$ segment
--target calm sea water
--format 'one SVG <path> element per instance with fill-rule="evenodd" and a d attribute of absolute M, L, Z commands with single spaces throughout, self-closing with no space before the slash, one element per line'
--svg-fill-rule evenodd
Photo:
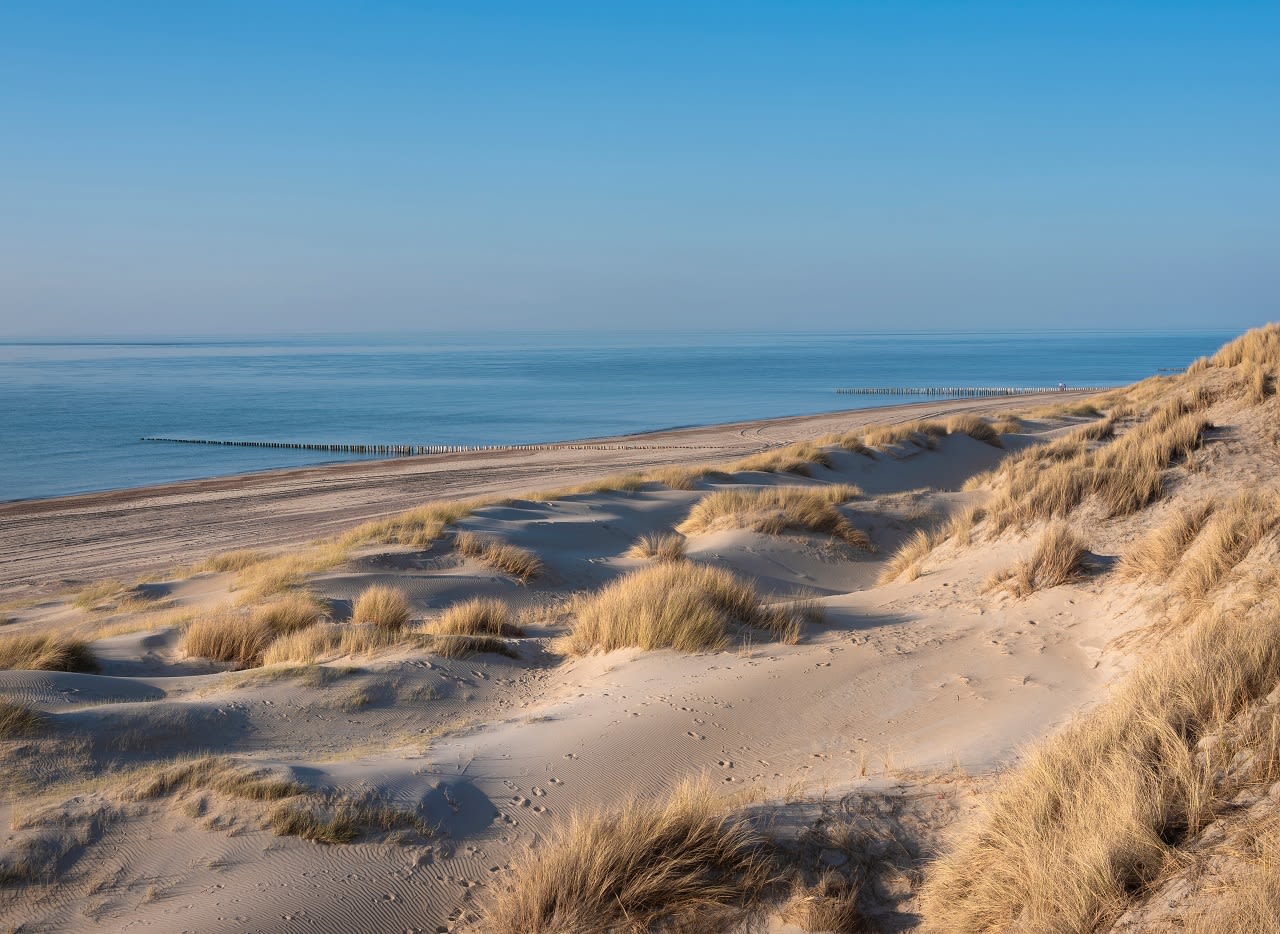
<path fill-rule="evenodd" d="M 1036 333 L 815 334 L 520 334 L 130 342 L 0 342 L 0 499 L 9 501 L 355 458 L 316 452 L 177 445 L 140 441 L 150 435 L 236 440 L 416 444 L 529 443 L 590 437 L 697 424 L 819 412 L 900 402 L 895 398 L 835 395 L 836 386 L 1121 384 L 1188 363 L 1234 336 L 1233 332 L 1057 332 Z"/>

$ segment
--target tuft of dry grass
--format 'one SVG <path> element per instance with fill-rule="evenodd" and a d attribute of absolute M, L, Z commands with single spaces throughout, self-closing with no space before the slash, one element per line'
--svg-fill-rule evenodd
<path fill-rule="evenodd" d="M 29 705 L 7 701 L 0 701 L 0 739 L 9 739 L 32 735 L 38 731 L 45 723 L 45 717 Z"/>
<path fill-rule="evenodd" d="M 1245 490 L 1218 507 L 1182 558 L 1174 584 L 1176 593 L 1193 606 L 1202 602 L 1222 583 L 1229 571 L 1238 565 L 1262 539 L 1280 526 L 1280 495 L 1275 491 Z"/>
<path fill-rule="evenodd" d="M 1015 415 L 1004 415 L 995 422 L 993 426 L 999 435 L 1012 434 L 1019 434 L 1025 431 L 1026 427 L 1022 419 Z"/>
<path fill-rule="evenodd" d="M 195 570 L 199 572 L 206 572 L 223 573 L 243 571 L 252 566 L 266 561 L 269 557 L 265 552 L 249 549 L 241 549 L 218 554 L 196 565 Z"/>
<path fill-rule="evenodd" d="M 1000 437 L 1001 432 L 993 425 L 980 417 L 970 414 L 958 414 L 949 418 L 946 424 L 946 430 L 948 434 L 966 434 L 975 439 L 996 447 L 1003 447 L 1003 443 Z"/>
<path fill-rule="evenodd" d="M 188 655 L 235 663 L 240 668 L 256 667 L 262 664 L 265 653 L 269 646 L 280 637 L 298 633 L 315 626 L 325 612 L 324 606 L 310 594 L 294 593 L 253 609 L 249 614 L 227 608 L 195 619 L 188 624 L 180 645 L 181 650 Z"/>
<path fill-rule="evenodd" d="M 311 665 L 325 657 L 338 658 L 370 654 L 406 642 L 413 643 L 411 635 L 403 631 L 388 630 L 373 626 L 348 626 L 340 624 L 322 624 L 274 638 L 263 650 L 261 663 L 265 666 L 282 665 Z"/>
<path fill-rule="evenodd" d="M 393 632 L 402 629 L 409 621 L 411 613 L 404 590 L 382 585 L 374 585 L 365 589 L 357 598 L 353 607 L 352 622 L 358 624 L 370 624 L 379 629 Z"/>
<path fill-rule="evenodd" d="M 673 466 L 658 468 L 649 471 L 646 475 L 649 481 L 676 490 L 688 491 L 693 490 L 697 481 L 705 479 L 722 479 L 728 475 L 721 469 L 711 465 L 703 464 L 688 466 Z"/>
<path fill-rule="evenodd" d="M 662 804 L 632 800 L 615 814 L 577 816 L 514 867 L 515 884 L 510 888 L 496 889 L 483 910 L 483 929 L 492 934 L 525 934 L 535 931 L 605 934 L 609 932 L 640 934 L 658 927 L 686 930 L 729 930 L 743 911 L 755 903 L 776 879 L 763 838 L 745 822 L 729 818 L 704 786 L 684 785 Z"/>
<path fill-rule="evenodd" d="M 676 530 L 686 535 L 722 528 L 744 528 L 767 534 L 780 534 L 789 530 L 825 533 L 841 539 L 857 548 L 872 551 L 871 542 L 865 533 L 853 527 L 836 506 L 862 495 L 860 489 L 852 485 L 835 484 L 817 487 L 788 486 L 724 490 L 706 494 L 693 508 Z"/>
<path fill-rule="evenodd" d="M 1235 367 L 1248 363 L 1274 367 L 1280 363 L 1280 323 L 1271 323 L 1249 331 L 1225 345 L 1209 359 L 1209 366 L 1226 368 Z"/>
<path fill-rule="evenodd" d="M 447 636 L 473 636 L 522 637 L 525 633 L 523 628 L 510 621 L 510 610 L 506 603 L 496 599 L 474 598 L 447 608 L 441 616 L 430 624 L 427 631 L 434 635 Z"/>
<path fill-rule="evenodd" d="M 1213 821 L 1246 786 L 1265 787 L 1280 777 L 1280 723 L 1274 715 L 1260 722 L 1241 718 L 1251 702 L 1271 692 L 1280 677 L 1280 614 L 1272 592 L 1270 603 L 1204 616 L 1160 654 L 1146 658 L 1109 701 L 1030 752 L 1019 767 L 1005 777 L 985 813 L 931 866 L 920 897 L 925 930 L 939 934 L 1024 930 L 1087 931 L 1105 929 L 1137 893 L 1145 891 L 1176 857 L 1176 847 Z M 1233 733 L 1234 724 L 1251 725 Z"/>
<path fill-rule="evenodd" d="M 435 837 L 435 830 L 415 811 L 396 807 L 372 795 L 354 795 L 331 792 L 326 794 L 311 795 L 304 799 L 284 801 L 267 814 L 263 825 L 279 836 L 297 836 L 313 842 L 329 845 L 348 844 L 370 833 L 382 832 L 409 831 L 421 838 Z"/>
<path fill-rule="evenodd" d="M 252 618 L 256 624 L 268 627 L 277 634 L 289 633 L 314 625 L 327 613 L 327 606 L 310 594 L 295 592 L 283 596 L 252 611 Z"/>
<path fill-rule="evenodd" d="M 883 448 L 905 443 L 909 443 L 922 448 L 932 449 L 936 447 L 936 439 L 946 433 L 945 425 L 932 421 L 913 421 L 892 425 L 874 426 L 866 430 L 863 439 L 864 443 L 871 448 Z"/>
<path fill-rule="evenodd" d="M 0 636 L 0 670 L 39 670 L 73 672 L 96 672 L 99 666 L 87 643 L 83 640 L 60 634 L 43 635 L 23 634 Z"/>
<path fill-rule="evenodd" d="M 729 465 L 727 469 L 734 472 L 747 472 L 752 471 L 772 473 L 790 473 L 802 476 L 811 476 L 811 466 L 816 464 L 829 469 L 832 465 L 830 455 L 816 443 L 807 441 L 794 443 L 783 447 L 769 450 L 736 461 Z"/>
<path fill-rule="evenodd" d="M 759 596 L 750 585 L 722 569 L 682 562 L 653 565 L 636 571 L 575 602 L 572 629 L 562 642 L 570 654 L 585 654 L 597 649 L 608 652 L 625 646 L 649 650 L 671 648 L 685 652 L 718 650 L 727 646 L 729 627 L 736 625 L 759 627 L 792 638 L 798 622 L 790 607 L 762 608 Z"/>
<path fill-rule="evenodd" d="M 1118 565 L 1118 572 L 1124 577 L 1132 579 L 1147 577 L 1164 579 L 1172 574 L 1216 507 L 1216 502 L 1210 501 L 1180 508 L 1163 523 L 1125 552 Z"/>
<path fill-rule="evenodd" d="M 1031 556 L 1018 562 L 1011 569 L 993 574 L 987 583 L 988 587 L 1004 585 L 1019 597 L 1082 579 L 1087 569 L 1087 544 L 1064 523 L 1053 523 L 1046 528 Z"/>
<path fill-rule="evenodd" d="M 683 561 L 686 555 L 686 540 L 682 535 L 676 534 L 648 533 L 640 537 L 625 553 L 629 557 L 643 558 L 663 562 Z"/>
<path fill-rule="evenodd" d="M 235 588 L 241 592 L 240 599 L 242 603 L 252 603 L 267 597 L 302 586 L 309 576 L 329 570 L 343 563 L 348 558 L 349 547 L 335 540 L 314 545 L 302 551 L 286 553 L 248 564 L 241 569 L 237 576 Z"/>
<path fill-rule="evenodd" d="M 882 585 L 895 581 L 906 574 L 909 581 L 919 578 L 922 560 L 928 556 L 942 539 L 938 533 L 919 529 L 909 536 L 887 561 L 878 578 L 878 583 Z"/>
<path fill-rule="evenodd" d="M 1229 868 L 1227 872 L 1218 871 L 1211 899 L 1205 899 L 1184 913 L 1181 930 L 1188 934 L 1222 934 L 1226 932 L 1248 932 L 1252 934 L 1280 934 L 1280 817 L 1273 813 L 1248 828 L 1246 839 L 1226 852 Z"/>
<path fill-rule="evenodd" d="M 858 907 L 859 887 L 839 873 L 828 870 L 819 877 L 815 884 L 808 885 L 799 880 L 794 881 L 791 894 L 779 913 L 782 920 L 807 932 L 854 932 L 866 930 L 865 920 Z"/>
<path fill-rule="evenodd" d="M 160 768 L 134 784 L 126 796 L 132 800 L 145 800 L 163 797 L 190 790 L 210 790 L 233 797 L 258 801 L 273 801 L 302 794 L 307 790 L 305 786 L 291 780 L 281 778 L 266 769 L 243 766 L 227 759 L 211 756 L 205 756 Z"/>
<path fill-rule="evenodd" d="M 471 532 L 460 531 L 455 534 L 454 547 L 461 554 L 474 558 L 490 566 L 509 574 L 522 582 L 526 582 L 537 577 L 544 571 L 544 567 L 537 555 L 530 551 L 517 546 L 484 537 Z"/>
<path fill-rule="evenodd" d="M 346 548 L 371 542 L 386 544 L 400 544 L 422 547 L 428 546 L 441 536 L 445 528 L 483 508 L 508 503 L 504 498 L 491 497 L 466 500 L 429 502 L 389 518 L 366 523 L 351 530 L 338 540 Z"/>

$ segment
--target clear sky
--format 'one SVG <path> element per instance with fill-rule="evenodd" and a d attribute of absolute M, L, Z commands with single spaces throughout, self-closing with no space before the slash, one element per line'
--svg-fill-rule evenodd
<path fill-rule="evenodd" d="M 229 2 L 4 0 L 0 5 L 0 334 L 91 335 L 486 328 L 660 327 L 829 329 L 1035 326 L 1244 327 L 1280 316 L 1280 2 L 1148 2 L 663 2 Z"/>

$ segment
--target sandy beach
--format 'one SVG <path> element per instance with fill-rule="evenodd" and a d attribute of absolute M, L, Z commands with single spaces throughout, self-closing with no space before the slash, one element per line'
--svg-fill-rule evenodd
<path fill-rule="evenodd" d="M 757 886 L 693 913 L 690 930 L 960 930 L 935 907 L 959 834 L 978 825 L 1032 745 L 1106 703 L 1146 656 L 1173 638 L 1173 606 L 1122 569 L 1138 544 L 1188 503 L 1232 500 L 1252 476 L 1276 469 L 1272 394 L 1253 402 L 1227 367 L 1146 382 L 1083 404 L 1079 395 L 929 403 L 594 440 L 552 451 L 455 455 L 293 470 L 0 506 L 0 592 L 4 598 L 4 797 L 0 809 L 0 920 L 19 931 L 622 931 L 625 921 L 564 904 L 539 915 L 537 883 L 539 862 L 590 850 L 568 834 L 572 815 L 642 814 L 692 780 L 698 801 L 755 835 L 770 867 Z M 1154 465 L 1159 493 L 1121 504 L 1133 474 L 1104 460 L 1189 429 Z M 1029 480 L 1055 462 L 1097 472 L 1066 510 L 1041 511 L 1042 490 Z M 1133 899 L 1096 914 L 1109 927 L 1122 915 L 1143 927 Z M 1270 529 L 1237 564 L 1265 563 L 1276 538 Z M 1070 559 L 1059 574 L 1045 557 L 1051 536 Z M 676 857 L 657 849 L 645 865 Z"/>

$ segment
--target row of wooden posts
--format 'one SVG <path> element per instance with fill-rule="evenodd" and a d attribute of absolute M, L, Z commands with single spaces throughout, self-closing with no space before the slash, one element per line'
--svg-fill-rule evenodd
<path fill-rule="evenodd" d="M 990 397 L 1044 394 L 1060 392 L 1068 388 L 1074 391 L 1101 392 L 1113 387 L 1059 386 L 1061 387 L 856 387 L 838 388 L 834 391 L 839 394 L 864 395 L 912 395 L 954 397 Z"/>
<path fill-rule="evenodd" d="M 147 436 L 140 440 L 147 442 L 155 442 L 319 451 L 390 456 L 414 456 L 436 454 L 513 451 L 592 450 L 624 450 L 717 449 L 716 445 L 667 445 L 560 443 L 489 445 L 402 445 L 380 444 L 316 443 L 269 441 L 203 439 Z"/>

